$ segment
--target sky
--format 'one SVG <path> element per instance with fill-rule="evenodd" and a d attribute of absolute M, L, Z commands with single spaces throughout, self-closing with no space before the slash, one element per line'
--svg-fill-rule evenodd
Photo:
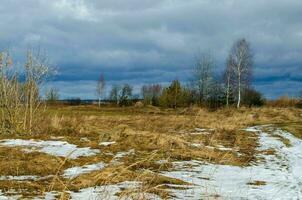
<path fill-rule="evenodd" d="M 45 88 L 55 87 L 60 90 L 60 98 L 96 98 L 96 81 L 100 73 L 104 73 L 107 91 L 114 84 L 120 84 L 127 83 L 132 84 L 137 92 L 143 84 L 154 83 L 167 84 L 174 79 L 178 79 L 185 83 L 191 80 L 195 58 L 201 52 L 211 52 L 216 59 L 215 74 L 220 75 L 225 67 L 225 61 L 232 45 L 238 38 L 244 38 L 250 43 L 254 56 L 254 75 L 253 86 L 268 98 L 276 98 L 284 94 L 297 95 L 302 88 L 302 0 L 296 0 L 185 0 L 58 0 L 1 0 L 0 9 L 0 50 L 9 50 L 15 61 L 19 63 L 23 63 L 28 48 L 39 49 L 45 49 L 51 65 L 58 69 L 58 74 L 46 83 Z"/>

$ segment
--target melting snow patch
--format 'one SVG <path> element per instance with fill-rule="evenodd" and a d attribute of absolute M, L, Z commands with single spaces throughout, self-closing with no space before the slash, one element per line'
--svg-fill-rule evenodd
<path fill-rule="evenodd" d="M 66 137 L 60 136 L 51 136 L 50 139 L 56 140 L 63 139 Z"/>
<path fill-rule="evenodd" d="M 32 180 L 36 180 L 39 178 L 36 176 L 32 176 L 28 175 L 30 176 L 0 176 L 0 180 L 12 180 L 17 181 Z"/>
<path fill-rule="evenodd" d="M 0 189 L 0 200 L 16 200 L 21 198 L 21 195 L 11 195 L 9 196 L 5 195 Z"/>
<path fill-rule="evenodd" d="M 207 135 L 211 134 L 210 131 L 214 131 L 214 129 L 208 129 L 198 128 L 193 129 L 196 131 L 194 132 L 189 133 L 192 135 Z"/>
<path fill-rule="evenodd" d="M 114 141 L 110 142 L 100 142 L 99 145 L 103 146 L 107 146 L 117 143 Z"/>
<path fill-rule="evenodd" d="M 280 129 L 276 130 L 273 134 L 280 134 L 291 142 L 292 147 L 286 147 L 283 143 L 266 132 L 262 131 L 262 126 L 248 128 L 247 130 L 258 134 L 260 146 L 258 151 L 272 149 L 276 151 L 275 155 L 257 155 L 264 160 L 259 163 L 255 163 L 251 166 L 245 167 L 240 167 L 224 165 L 207 164 L 197 161 L 188 161 L 174 162 L 175 171 L 168 172 L 164 172 L 164 175 L 182 180 L 194 185 L 185 190 L 169 189 L 174 195 L 176 199 L 198 199 L 202 198 L 213 199 L 218 196 L 222 199 L 298 199 L 302 198 L 302 172 L 301 168 L 302 164 L 302 140 L 296 138 L 291 134 Z M 266 184 L 254 185 L 248 183 L 261 182 Z"/>
<path fill-rule="evenodd" d="M 236 148 L 232 148 L 226 147 L 222 145 L 217 145 L 216 148 L 222 151 L 237 151 L 240 149 Z"/>
<path fill-rule="evenodd" d="M 122 158 L 127 155 L 131 155 L 135 153 L 135 151 L 136 150 L 132 149 L 126 152 L 119 152 L 115 155 L 114 159 L 118 159 Z"/>
<path fill-rule="evenodd" d="M 199 132 L 203 132 L 207 130 L 208 129 L 199 128 L 195 128 L 195 131 Z"/>
<path fill-rule="evenodd" d="M 119 152 L 116 154 L 111 162 L 113 164 L 120 164 L 120 161 L 119 160 L 125 156 L 130 155 L 131 155 L 135 154 L 135 150 L 133 149 L 130 150 L 126 152 Z"/>
<path fill-rule="evenodd" d="M 81 148 L 80 148 L 73 144 L 69 144 L 68 142 L 62 141 L 44 141 L 38 140 L 40 141 L 33 140 L 11 139 L 0 140 L 0 145 L 5 146 L 13 147 L 20 146 L 24 148 L 24 151 L 28 152 L 37 151 L 45 153 L 56 156 L 69 157 L 67 158 L 75 159 L 82 156 L 90 156 L 95 155 L 100 152 L 99 150 L 95 149 L 90 149 L 89 147 Z"/>
<path fill-rule="evenodd" d="M 98 170 L 103 169 L 105 166 L 106 165 L 102 162 L 98 163 L 89 165 L 86 165 L 79 167 L 78 166 L 76 167 L 69 168 L 64 171 L 64 173 L 63 177 L 66 178 L 74 178 L 82 174 L 87 173 Z"/>
<path fill-rule="evenodd" d="M 135 197 L 144 197 L 148 199 L 161 199 L 156 195 L 148 193 L 139 193 L 127 194 L 124 198 L 123 196 L 119 196 L 116 194 L 126 189 L 135 189 L 141 186 L 140 182 L 126 181 L 124 182 L 113 185 L 99 186 L 81 189 L 79 192 L 70 192 L 71 198 L 71 199 L 75 200 L 90 199 L 105 199 L 116 200 L 125 199 L 123 200 L 130 199 L 135 199 Z"/>
<path fill-rule="evenodd" d="M 199 148 L 205 145 L 198 143 L 191 143 L 190 146 L 194 147 Z"/>

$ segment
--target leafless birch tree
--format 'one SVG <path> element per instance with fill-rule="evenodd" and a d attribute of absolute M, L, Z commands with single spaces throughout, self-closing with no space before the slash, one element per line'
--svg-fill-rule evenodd
<path fill-rule="evenodd" d="M 197 57 L 194 69 L 195 84 L 197 88 L 198 94 L 198 100 L 200 104 L 201 104 L 208 99 L 212 80 L 213 79 L 212 72 L 213 69 L 215 64 L 214 60 L 211 54 L 209 53 L 205 53 L 207 54 L 203 54 L 198 57 Z"/>
<path fill-rule="evenodd" d="M 230 66 L 231 73 L 235 74 L 234 75 L 235 81 L 234 81 L 237 92 L 237 108 L 239 108 L 240 107 L 241 99 L 242 92 L 244 89 L 249 87 L 252 76 L 253 55 L 252 54 L 249 43 L 244 39 L 238 39 L 234 44 L 231 50 L 228 61 L 228 65 Z"/>
<path fill-rule="evenodd" d="M 228 107 L 230 102 L 229 103 L 230 99 L 230 98 L 232 94 L 233 88 L 233 84 L 234 78 L 232 68 L 231 56 L 229 56 L 227 60 L 226 67 L 226 68 L 223 75 L 225 86 L 226 103 L 227 108 Z"/>

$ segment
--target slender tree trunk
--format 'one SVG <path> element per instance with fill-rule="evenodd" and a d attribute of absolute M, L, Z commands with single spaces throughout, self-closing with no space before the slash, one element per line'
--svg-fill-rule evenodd
<path fill-rule="evenodd" d="M 99 96 L 98 101 L 98 105 L 100 108 L 100 104 L 101 102 L 100 103 L 101 100 Z"/>
<path fill-rule="evenodd" d="M 174 103 L 174 108 L 178 107 L 177 106 L 176 103 L 177 105 L 177 97 L 178 93 L 177 86 L 175 92 L 176 90 L 175 94 Z"/>
<path fill-rule="evenodd" d="M 227 81 L 227 86 L 226 99 L 226 106 L 229 107 L 229 100 L 230 86 L 230 81 L 228 76 Z"/>
<path fill-rule="evenodd" d="M 241 98 L 241 77 L 239 72 L 238 79 L 238 95 L 237 108 L 241 107 L 240 106 Z"/>

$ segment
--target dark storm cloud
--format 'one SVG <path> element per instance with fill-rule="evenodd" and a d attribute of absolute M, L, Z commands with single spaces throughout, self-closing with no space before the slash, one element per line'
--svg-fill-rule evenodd
<path fill-rule="evenodd" d="M 2 0 L 0 7 L 0 49 L 10 49 L 16 60 L 23 61 L 25 52 L 28 47 L 41 47 L 46 49 L 52 62 L 60 68 L 60 74 L 49 84 L 60 88 L 64 96 L 79 95 L 84 97 L 93 95 L 93 84 L 100 72 L 104 72 L 109 83 L 119 82 L 130 82 L 137 85 L 155 82 L 167 82 L 175 78 L 185 81 L 189 79 L 190 69 L 193 65 L 194 57 L 199 51 L 212 51 L 217 60 L 217 66 L 216 73 L 220 73 L 224 65 L 226 56 L 232 44 L 236 39 L 244 37 L 250 42 L 255 55 L 255 87 L 259 89 L 269 97 L 276 97 L 285 93 L 293 93 L 298 88 L 302 88 L 301 76 L 302 72 L 302 19 L 301 12 L 302 0 L 270 0 L 266 1 L 260 0 L 249 1 L 235 0 L 192 0 L 188 1 L 178 0 L 102 0 L 98 1 L 80 0 L 40 0 Z M 77 89 L 71 89 L 76 83 L 81 84 Z"/>

